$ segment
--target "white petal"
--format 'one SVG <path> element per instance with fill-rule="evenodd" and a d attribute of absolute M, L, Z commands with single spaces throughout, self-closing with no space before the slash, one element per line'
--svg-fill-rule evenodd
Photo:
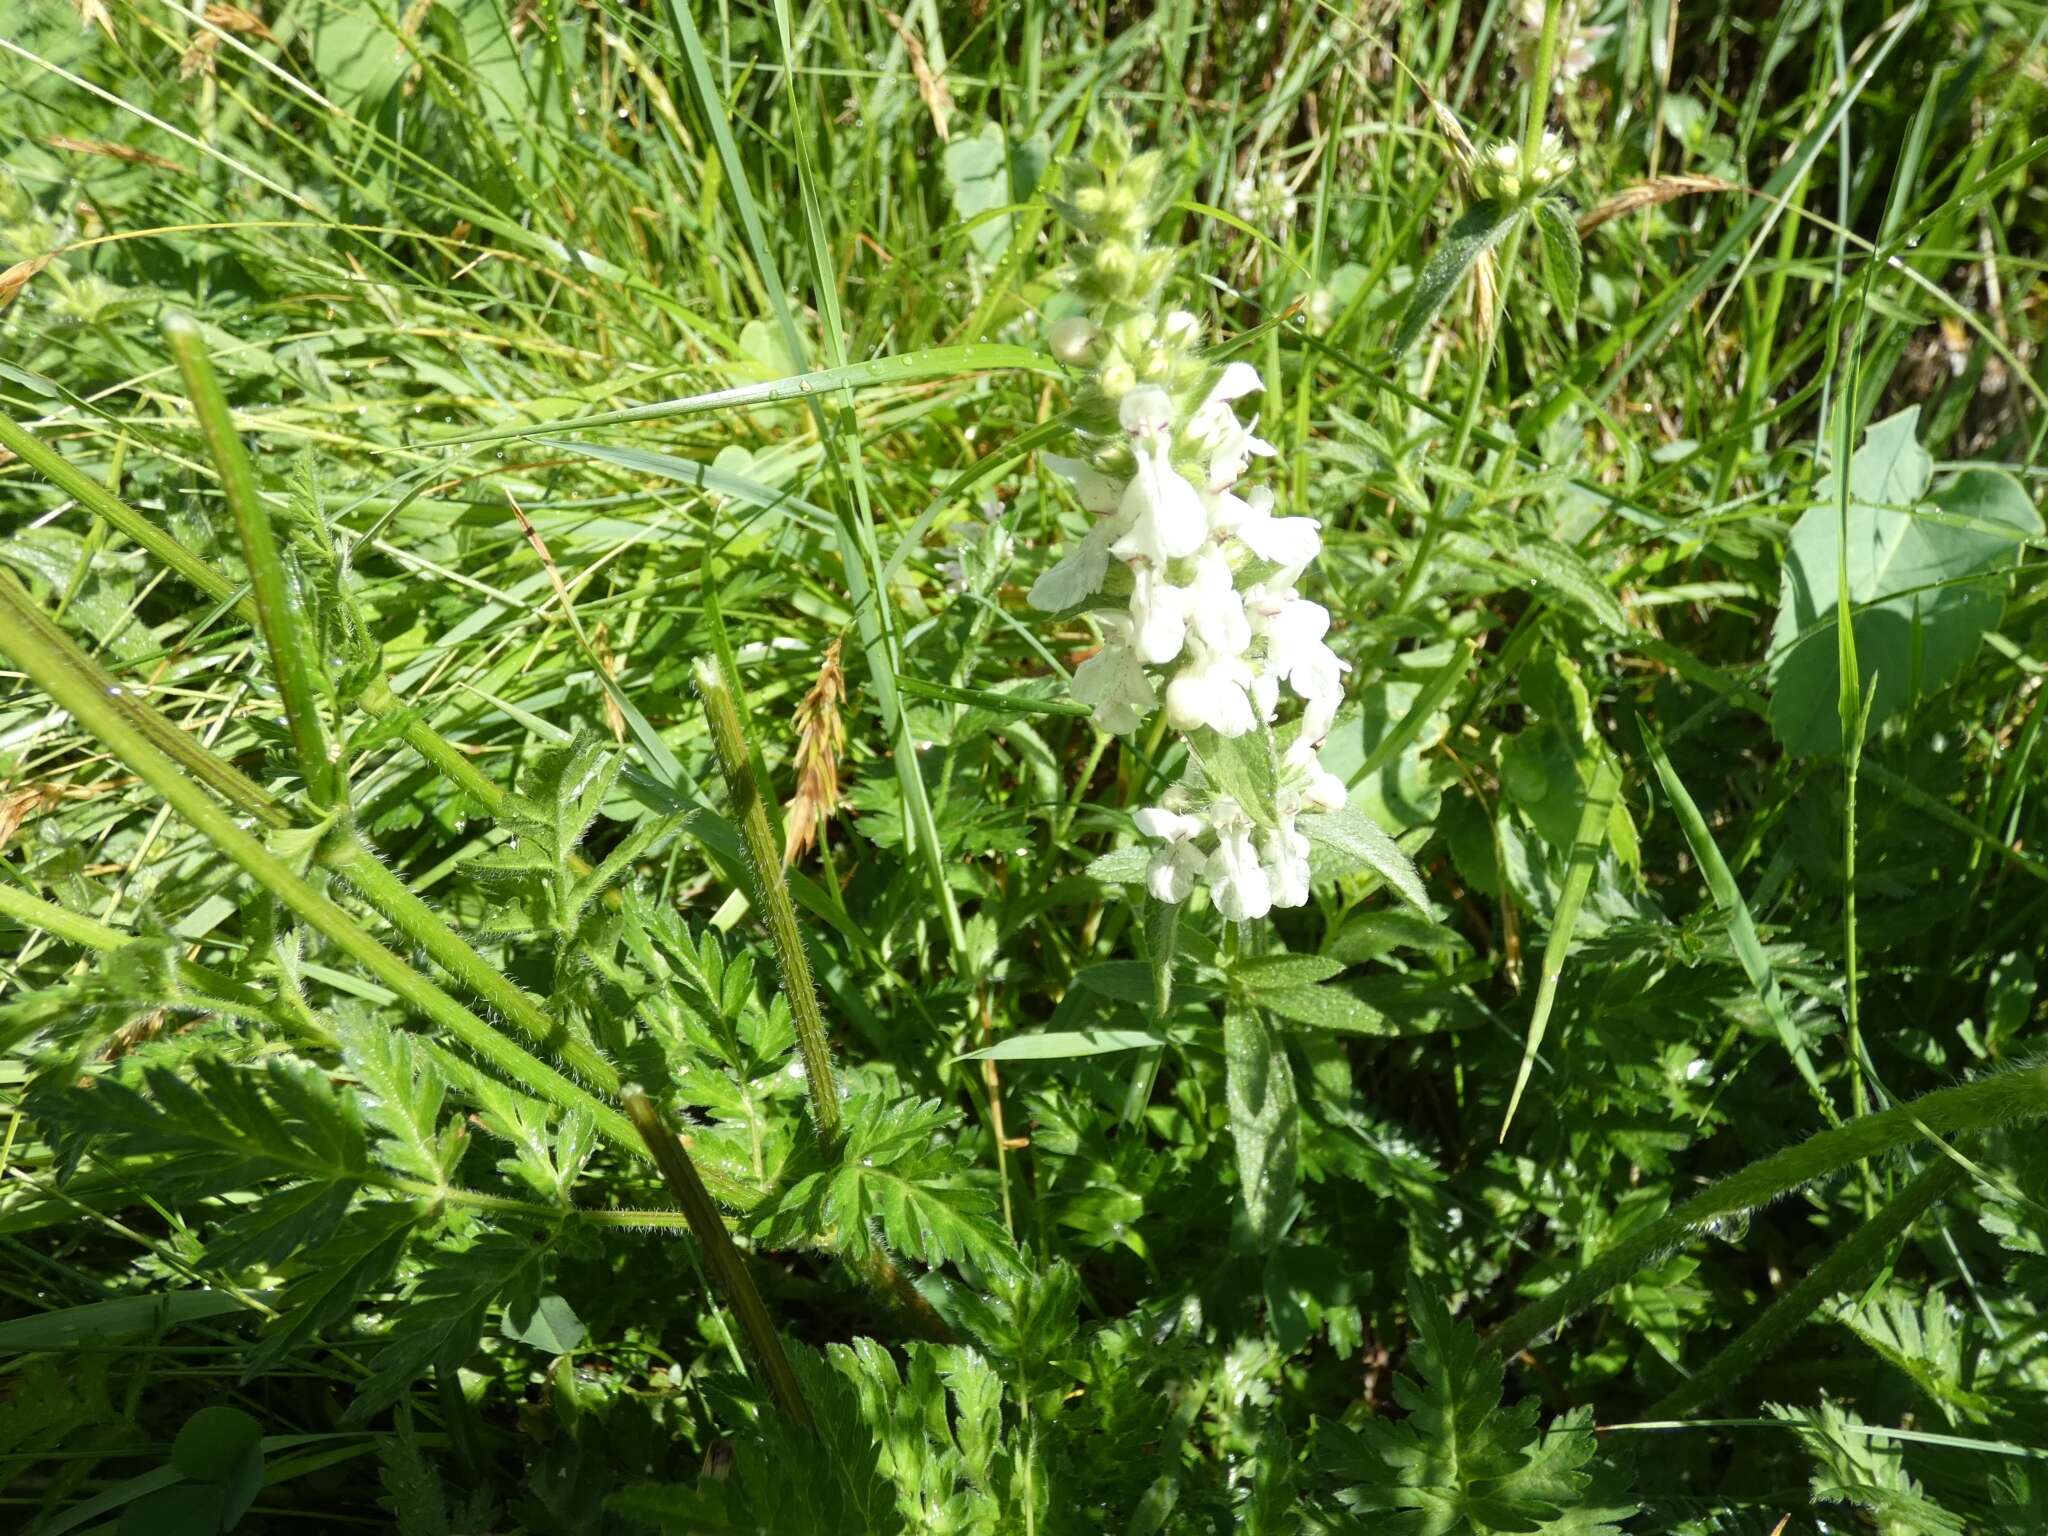
<path fill-rule="evenodd" d="M 1163 580 L 1152 566 L 1140 566 L 1134 569 L 1134 584 L 1130 607 L 1136 646 L 1143 660 L 1149 664 L 1162 665 L 1172 662 L 1182 650 L 1189 614 L 1195 594 L 1188 589 L 1174 586 Z"/>
<path fill-rule="evenodd" d="M 1200 835 L 1207 827 L 1200 817 L 1172 811 L 1164 807 L 1145 807 L 1134 813 L 1134 821 L 1141 834 L 1149 838 L 1164 841 L 1183 841 Z"/>
<path fill-rule="evenodd" d="M 1212 543 L 1198 559 L 1191 594 L 1189 622 L 1209 650 L 1232 656 L 1242 656 L 1250 646 L 1252 635 L 1241 596 L 1235 591 L 1232 573 L 1222 553 Z"/>
<path fill-rule="evenodd" d="M 1315 519 L 1301 516 L 1267 517 L 1250 519 L 1236 530 L 1236 536 L 1258 557 L 1290 570 L 1300 570 L 1315 560 L 1320 552 L 1319 522 Z"/>
<path fill-rule="evenodd" d="M 1132 389 L 1125 394 L 1119 406 L 1119 421 L 1125 431 L 1137 437 L 1156 437 L 1171 430 L 1174 424 L 1172 401 L 1166 392 L 1157 386 L 1143 385 Z"/>
<path fill-rule="evenodd" d="M 1226 365 L 1221 376 L 1209 392 L 1205 402 L 1229 402 L 1263 389 L 1263 381 L 1257 369 L 1244 361 L 1234 361 Z"/>

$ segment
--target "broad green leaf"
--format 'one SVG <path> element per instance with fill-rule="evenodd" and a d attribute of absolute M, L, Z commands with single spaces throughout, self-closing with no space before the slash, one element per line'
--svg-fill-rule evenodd
<path fill-rule="evenodd" d="M 1227 1099 L 1240 1191 L 1251 1230 L 1261 1250 L 1270 1250 L 1283 1234 L 1295 1195 L 1298 1176 L 1298 1115 L 1293 1077 L 1282 1032 L 1273 1028 L 1255 1007 L 1233 1006 L 1226 1010 L 1224 1024 Z"/>
<path fill-rule="evenodd" d="M 1344 962 L 1315 955 L 1276 954 L 1240 959 L 1231 969 L 1231 978 L 1246 991 L 1253 992 L 1309 987 L 1340 974 L 1346 967 Z"/>
<path fill-rule="evenodd" d="M 1140 885 L 1144 883 L 1151 858 L 1151 848 L 1141 844 L 1115 849 L 1092 860 L 1085 871 L 1088 878 L 1107 884 L 1126 885 Z"/>
<path fill-rule="evenodd" d="M 249 1508 L 262 1484 L 263 1460 L 261 1427 L 253 1417 L 237 1408 L 218 1404 L 200 1408 L 184 1425 L 173 1444 L 170 1464 L 187 1478 L 219 1491 L 219 1530 L 231 1529 Z"/>
<path fill-rule="evenodd" d="M 1874 690 L 1869 716 L 1872 729 L 1953 680 L 2001 618 L 2005 573 L 2016 561 L 2023 539 L 2042 533 L 2042 520 L 2019 483 L 2004 473 L 1973 468 L 1930 497 L 1932 460 L 1916 441 L 1917 406 L 1870 426 L 1843 479 L 1838 469 L 1824 477 L 1792 533 L 1781 577 L 1781 603 L 1768 654 L 1772 728 L 1788 750 L 1803 755 L 1833 754 L 1844 746 L 1838 711 L 1841 677 L 1836 615 L 1841 576 L 1846 576 L 1857 665 L 1865 686 Z"/>
<path fill-rule="evenodd" d="M 1407 351 L 1447 301 L 1454 289 L 1476 262 L 1504 236 L 1520 212 L 1515 206 L 1488 199 L 1475 203 L 1447 232 L 1416 280 L 1394 342 L 1396 356 Z"/>
<path fill-rule="evenodd" d="M 1370 870 L 1416 910 L 1428 916 L 1430 910 L 1427 895 L 1412 861 L 1393 839 L 1355 805 L 1339 811 L 1302 817 L 1297 826 L 1310 842 L 1330 857 L 1318 862 L 1317 875 L 1326 878 Z"/>
<path fill-rule="evenodd" d="M 1535 203 L 1534 214 L 1541 241 L 1541 265 L 1544 281 L 1561 322 L 1568 326 L 1575 320 L 1582 283 L 1583 258 L 1575 220 L 1562 202 L 1548 197 Z"/>
<path fill-rule="evenodd" d="M 578 1348 L 588 1336 L 588 1329 L 567 1300 L 558 1294 L 549 1293 L 534 1297 L 527 1303 L 506 1307 L 502 1329 L 506 1337 L 529 1345 L 550 1355 L 567 1354 Z"/>
<path fill-rule="evenodd" d="M 1204 727 L 1191 733 L 1188 740 L 1206 783 L 1215 792 L 1232 797 L 1250 817 L 1264 827 L 1273 825 L 1278 774 L 1271 734 L 1261 727 L 1237 737 L 1225 737 Z"/>
<path fill-rule="evenodd" d="M 1392 1033 L 1394 1029 L 1380 1012 L 1350 993 L 1325 984 L 1262 991 L 1257 994 L 1257 1005 L 1278 1017 L 1317 1029 L 1356 1034 L 1381 1035 Z"/>

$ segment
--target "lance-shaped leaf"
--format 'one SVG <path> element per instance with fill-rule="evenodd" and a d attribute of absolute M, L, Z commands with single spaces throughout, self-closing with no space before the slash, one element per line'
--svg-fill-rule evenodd
<path fill-rule="evenodd" d="M 1472 205 L 1446 234 L 1416 280 L 1395 340 L 1395 354 L 1405 353 L 1448 300 L 1453 291 L 1478 260 L 1505 235 L 1520 211 L 1517 207 L 1488 198 Z"/>

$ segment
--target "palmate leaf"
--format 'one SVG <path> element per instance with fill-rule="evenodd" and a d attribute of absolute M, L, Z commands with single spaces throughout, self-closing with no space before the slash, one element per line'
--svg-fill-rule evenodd
<path fill-rule="evenodd" d="M 950 1261 L 969 1263 L 986 1272 L 1002 1275 L 1016 1268 L 1015 1248 L 994 1215 L 996 1202 L 980 1176 L 973 1158 L 953 1140 L 959 1115 L 939 1100 L 889 1102 L 875 1095 L 855 1095 L 844 1108 L 846 1135 L 835 1156 L 824 1153 L 813 1141 L 792 1156 L 788 1184 L 753 1211 L 749 1217 L 761 1241 L 793 1247 L 822 1239 L 846 1253 L 871 1252 L 878 1234 L 890 1249 L 934 1266 Z"/>
<path fill-rule="evenodd" d="M 1796 1426 L 1817 1466 L 1811 1482 L 1812 1497 L 1824 1503 L 1851 1503 L 1872 1513 L 1883 1536 L 1961 1536 L 1966 1528 L 1961 1520 L 1927 1497 L 1905 1468 L 1899 1442 L 1864 1433 L 1865 1422 L 1831 1402 L 1823 1401 L 1814 1412 L 1767 1403 L 1768 1414 Z"/>
<path fill-rule="evenodd" d="M 1370 1419 L 1358 1430 L 1324 1420 L 1316 1426 L 1316 1464 L 1336 1486 L 1336 1502 L 1366 1519 L 1360 1528 L 1403 1536 L 1452 1536 L 1535 1531 L 1613 1536 L 1632 1509 L 1591 1498 L 1593 1478 L 1587 1467 L 1596 1447 L 1587 1417 L 1564 1417 L 1542 1432 L 1533 1400 L 1502 1408 L 1502 1365 L 1467 1324 L 1454 1322 L 1433 1295 L 1413 1287 L 1409 1306 L 1418 1337 L 1410 1355 L 1421 1380 L 1397 1377 L 1394 1395 L 1409 1416 L 1398 1423 Z"/>
<path fill-rule="evenodd" d="M 475 1354 L 490 1307 L 502 1301 L 511 1311 L 533 1310 L 549 1248 L 528 1234 L 493 1232 L 465 1243 L 429 1249 L 421 1272 L 392 1313 L 392 1326 L 369 1359 L 372 1375 L 357 1388 L 347 1416 L 358 1423 L 397 1400 L 430 1366 L 453 1370 Z"/>

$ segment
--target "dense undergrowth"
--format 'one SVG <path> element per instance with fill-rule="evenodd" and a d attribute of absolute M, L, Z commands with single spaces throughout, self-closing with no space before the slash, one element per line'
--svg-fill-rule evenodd
<path fill-rule="evenodd" d="M 1109 7 L 286 0 L 274 7 L 0 0 L 0 775 L 0 1524 L 38 1530 L 765 1531 L 2015 1532 L 2048 1530 L 2048 1090 L 2038 952 L 2048 921 L 2043 815 L 2044 39 L 2039 5 Z M 1226 924 L 1243 882 L 1161 867 L 1134 818 L 1189 775 L 1255 806 L 1308 728 L 1098 730 L 1085 666 L 1117 626 L 1027 595 L 1092 526 L 1076 441 L 1112 468 L 1152 451 L 1120 380 L 1090 336 L 1086 188 L 1141 154 L 1177 390 L 1234 379 L 1277 510 L 1321 523 L 1300 601 L 1327 609 L 1345 696 L 1319 760 L 1347 792 L 1314 836 L 1305 902 Z"/>

